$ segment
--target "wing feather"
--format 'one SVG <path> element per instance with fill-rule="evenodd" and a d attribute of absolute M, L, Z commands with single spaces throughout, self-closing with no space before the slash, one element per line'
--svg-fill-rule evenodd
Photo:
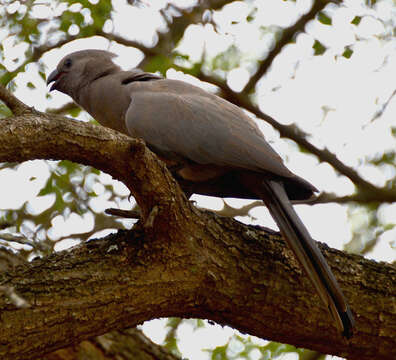
<path fill-rule="evenodd" d="M 241 109 L 217 96 L 206 92 L 192 85 L 175 80 L 166 79 L 130 85 L 131 103 L 126 114 L 126 125 L 130 134 L 142 138 L 150 145 L 164 153 L 174 153 L 200 164 L 210 164 L 228 167 L 249 169 L 254 171 L 267 172 L 286 177 L 295 177 L 284 165 L 281 159 L 267 142 L 255 123 Z"/>

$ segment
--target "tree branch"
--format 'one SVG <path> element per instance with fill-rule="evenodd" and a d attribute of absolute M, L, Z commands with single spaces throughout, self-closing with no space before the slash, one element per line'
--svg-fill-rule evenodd
<path fill-rule="evenodd" d="M 322 10 L 326 7 L 328 3 L 335 2 L 339 2 L 336 0 L 314 0 L 311 8 L 309 12 L 303 15 L 296 23 L 289 27 L 284 29 L 280 38 L 274 47 L 269 54 L 261 63 L 258 69 L 254 75 L 250 79 L 243 90 L 243 93 L 248 94 L 252 91 L 261 77 L 265 74 L 272 63 L 274 59 L 282 50 L 296 35 L 299 31 L 303 31 L 307 23 L 315 18 L 316 14 Z"/>
<path fill-rule="evenodd" d="M 103 360 L 129 359 L 133 355 L 133 360 L 180 360 L 180 358 L 174 355 L 168 350 L 161 346 L 154 343 L 144 335 L 142 331 L 136 328 L 132 328 L 118 331 L 113 331 L 51 353 L 43 357 L 43 360 L 84 360 L 88 358 L 97 358 Z M 0 248 L 0 271 L 4 272 L 12 270 L 18 265 L 29 266 L 28 262 L 21 256 L 4 248 Z M 1 286 L 0 293 L 3 292 L 6 297 L 10 298 L 17 308 L 29 306 L 27 302 L 16 293 L 14 288 L 8 286 Z"/>
<path fill-rule="evenodd" d="M 0 100 L 4 102 L 5 104 L 11 111 L 14 115 L 20 115 L 29 110 L 29 107 L 22 102 L 18 99 L 1 84 L 0 85 Z"/>
<path fill-rule="evenodd" d="M 294 141 L 299 145 L 318 157 L 318 159 L 328 163 L 341 174 L 349 178 L 355 185 L 364 189 L 368 192 L 376 194 L 382 194 L 381 198 L 391 195 L 389 191 L 377 187 L 362 178 L 357 171 L 352 168 L 347 166 L 338 159 L 336 155 L 332 153 L 327 149 L 321 149 L 311 143 L 307 139 L 307 135 L 295 125 L 283 125 L 270 116 L 261 111 L 256 105 L 254 105 L 248 97 L 242 93 L 237 93 L 233 91 L 222 81 L 210 76 L 200 73 L 199 79 L 213 84 L 219 87 L 223 94 L 224 98 L 238 106 L 242 107 L 249 111 L 259 118 L 265 121 L 279 131 L 281 137 L 289 138 Z"/>
<path fill-rule="evenodd" d="M 53 49 L 63 46 L 63 45 L 76 39 L 78 39 L 78 36 L 73 36 L 67 35 L 66 37 L 54 43 L 33 47 L 35 46 L 31 46 L 32 50 L 31 55 L 26 58 L 24 62 L 13 71 L 12 72 L 8 72 L 4 75 L 0 79 L 3 85 L 6 85 L 17 76 L 20 72 L 24 71 L 27 64 L 38 61 L 44 53 Z"/>
<path fill-rule="evenodd" d="M 184 239 L 184 244 L 167 238 L 147 240 L 139 228 L 131 232 L 121 232 L 105 239 L 92 241 L 68 252 L 57 253 L 45 259 L 36 260 L 27 266 L 3 275 L 2 283 L 13 286 L 18 295 L 30 304 L 30 308 L 18 308 L 3 297 L 0 301 L 0 307 L 3 321 L 0 325 L 1 355 L 7 354 L 7 359 L 30 359 L 52 350 L 110 330 L 133 326 L 153 317 L 172 316 L 207 318 L 257 336 L 290 343 L 353 359 L 370 359 L 376 356 L 382 359 L 393 359 L 396 354 L 394 334 L 395 325 L 394 303 L 396 270 L 391 267 L 321 246 L 346 293 L 357 316 L 357 333 L 349 343 L 340 337 L 325 309 L 321 307 L 309 283 L 298 267 L 289 251 L 278 237 L 253 227 L 248 227 L 229 219 L 219 218 L 209 213 L 200 220 L 213 231 L 220 231 L 224 238 L 218 239 L 201 238 L 201 247 L 195 243 L 195 252 L 185 247 L 187 243 L 198 239 Z"/>
<path fill-rule="evenodd" d="M 49 108 L 45 111 L 48 113 L 56 114 L 59 115 L 63 115 L 68 113 L 71 111 L 80 109 L 80 107 L 73 102 L 69 102 L 65 104 L 58 108 Z"/>
<path fill-rule="evenodd" d="M 316 204 L 333 203 L 344 204 L 354 202 L 361 204 L 380 203 L 391 203 L 396 202 L 396 191 L 391 188 L 381 189 L 383 188 L 378 188 L 373 191 L 368 190 L 364 189 L 358 189 L 358 192 L 352 195 L 341 196 L 341 197 L 333 193 L 324 192 L 312 200 L 303 202 L 305 204 Z"/>
<path fill-rule="evenodd" d="M 330 317 L 317 298 L 310 283 L 283 242 L 272 232 L 200 211 L 192 206 L 162 163 L 139 141 L 105 128 L 60 117 L 34 112 L 0 121 L 0 161 L 21 161 L 40 158 L 69 160 L 93 166 L 124 182 L 134 194 L 142 212 L 142 219 L 132 232 L 121 231 L 104 239 L 86 243 L 70 251 L 53 254 L 1 275 L 0 285 L 15 289 L 16 294 L 26 301 L 29 307 L 20 308 L 4 295 L 0 297 L 0 354 L 10 360 L 36 358 L 42 354 L 114 329 L 130 327 L 152 318 L 168 316 L 207 318 L 254 335 L 352 359 L 392 359 L 396 356 L 395 327 L 396 270 L 392 267 L 321 246 L 323 252 L 343 288 L 357 319 L 356 335 L 348 342 L 337 332 Z"/>
<path fill-rule="evenodd" d="M 82 342 L 78 344 L 54 352 L 43 357 L 43 360 L 84 360 L 89 359 L 112 360 L 130 359 L 137 360 L 180 360 L 180 358 L 174 355 L 165 348 L 154 343 L 139 330 L 135 328 L 117 331 L 113 331 L 103 335 Z"/>

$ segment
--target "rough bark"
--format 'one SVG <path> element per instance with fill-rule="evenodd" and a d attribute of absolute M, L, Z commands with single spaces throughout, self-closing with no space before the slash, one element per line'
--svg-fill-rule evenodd
<path fill-rule="evenodd" d="M 86 360 L 90 359 L 95 360 L 180 360 L 180 358 L 172 354 L 167 350 L 148 339 L 142 332 L 137 329 L 126 329 L 128 330 L 114 331 L 96 337 L 88 341 L 83 341 L 77 345 L 71 346 L 67 348 L 59 350 L 45 356 L 42 360 Z"/>
<path fill-rule="evenodd" d="M 131 190 L 142 210 L 142 219 L 133 231 L 120 233 L 26 264 L 0 275 L 0 285 L 13 291 L 27 302 L 28 306 L 18 307 L 4 293 L 0 298 L 0 356 L 10 359 L 34 359 L 43 354 L 112 330 L 135 326 L 143 321 L 164 316 L 207 318 L 257 336 L 352 359 L 395 359 L 396 347 L 396 270 L 391 266 L 370 261 L 322 246 L 323 251 L 349 301 L 357 320 L 357 332 L 349 342 L 343 339 L 289 250 L 277 234 L 195 209 L 187 200 L 165 167 L 141 142 L 101 127 L 38 113 L 25 113 L 20 116 L 0 120 L 0 161 L 23 161 L 31 159 L 66 159 L 93 166 L 124 182 Z"/>
<path fill-rule="evenodd" d="M 153 342 L 138 328 L 128 328 L 130 329 L 115 330 L 69 346 L 40 357 L 40 360 L 143 360 L 182 360 L 164 347 Z M 5 248 L 0 248 L 0 273 L 9 271 L 18 266 L 25 266 L 28 264 L 24 257 Z M 18 296 L 13 288 L 3 286 L 0 291 L 5 293 L 9 297 L 20 307 L 22 306 L 26 307 L 31 305 Z M 16 301 L 15 296 L 20 300 Z M 168 332 L 168 336 L 173 332 Z M 178 319 L 179 324 L 182 320 Z"/>

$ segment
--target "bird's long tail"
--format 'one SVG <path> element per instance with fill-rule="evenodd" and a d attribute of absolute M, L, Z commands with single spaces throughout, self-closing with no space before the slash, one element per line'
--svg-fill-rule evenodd
<path fill-rule="evenodd" d="M 282 183 L 266 179 L 263 183 L 261 196 L 265 202 L 280 231 L 314 285 L 321 298 L 329 309 L 336 322 L 337 326 L 346 338 L 351 338 L 354 325 L 354 318 L 341 290 L 334 276 L 325 259 L 304 225 L 294 210 Z"/>

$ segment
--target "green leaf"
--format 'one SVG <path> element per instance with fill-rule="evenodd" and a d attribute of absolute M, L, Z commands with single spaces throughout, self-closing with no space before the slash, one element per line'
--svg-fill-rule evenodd
<path fill-rule="evenodd" d="M 74 14 L 73 19 L 74 23 L 78 25 L 78 27 L 79 25 L 80 27 L 84 20 L 84 16 L 81 13 L 77 12 L 75 13 Z"/>
<path fill-rule="evenodd" d="M 39 71 L 39 74 L 41 78 L 45 81 L 46 81 L 46 75 L 43 71 Z"/>
<path fill-rule="evenodd" d="M 227 360 L 227 356 L 226 353 L 228 346 L 228 344 L 225 345 L 216 347 L 212 352 L 212 355 L 211 360 Z"/>
<path fill-rule="evenodd" d="M 255 9 L 251 11 L 246 18 L 246 20 L 248 23 L 252 22 L 255 18 L 257 11 L 257 9 Z"/>
<path fill-rule="evenodd" d="M 0 101 L 0 118 L 5 118 L 13 115 L 12 114 L 12 113 L 9 108 L 2 103 Z"/>
<path fill-rule="evenodd" d="M 59 214 L 63 213 L 63 212 L 67 205 L 63 199 L 63 197 L 61 193 L 58 189 L 55 188 L 56 198 L 55 203 L 53 207 L 55 208 L 57 213 Z"/>
<path fill-rule="evenodd" d="M 80 114 L 81 110 L 81 108 L 80 108 L 77 106 L 75 107 L 70 110 L 69 111 L 68 113 L 71 115 L 69 116 L 76 117 Z"/>
<path fill-rule="evenodd" d="M 167 319 L 167 323 L 166 326 L 172 328 L 172 329 L 177 328 L 181 323 L 182 321 L 183 320 L 177 317 L 172 317 Z"/>
<path fill-rule="evenodd" d="M 226 71 L 232 70 L 238 66 L 239 66 L 240 62 L 241 54 L 239 50 L 235 45 L 231 45 L 226 51 L 216 56 L 213 60 L 213 68 L 216 69 L 220 69 Z"/>
<path fill-rule="evenodd" d="M 47 182 L 46 185 L 42 188 L 38 194 L 39 198 L 41 196 L 44 196 L 54 192 L 54 188 L 52 178 L 50 177 Z"/>
<path fill-rule="evenodd" d="M 158 71 L 162 74 L 165 75 L 167 70 L 173 66 L 173 64 L 171 60 L 167 57 L 161 54 L 160 55 L 154 56 L 149 63 L 145 66 L 144 70 L 148 72 L 154 72 Z"/>
<path fill-rule="evenodd" d="M 395 226 L 395 224 L 386 224 L 384 227 L 384 232 L 387 231 L 392 230 Z"/>
<path fill-rule="evenodd" d="M 94 22 L 93 24 L 93 28 L 101 30 L 106 20 L 110 18 L 110 14 L 112 9 L 112 6 L 111 1 L 106 0 L 102 0 L 97 4 L 95 5 L 91 4 L 87 6 L 91 11 L 91 15 Z"/>
<path fill-rule="evenodd" d="M 1 84 L 5 86 L 9 84 L 9 83 L 15 76 L 14 74 L 10 72 L 6 72 L 2 77 L 1 75 L 0 82 Z"/>
<path fill-rule="evenodd" d="M 100 175 L 100 170 L 98 170 L 95 168 L 91 168 L 91 171 L 93 174 Z"/>
<path fill-rule="evenodd" d="M 181 354 L 178 348 L 177 343 L 177 339 L 175 338 L 171 338 L 170 340 L 169 338 L 164 346 L 164 347 L 173 353 L 173 354 L 178 355 L 180 356 Z"/>
<path fill-rule="evenodd" d="M 5 215 L 3 215 L 4 221 L 5 222 L 11 224 L 13 224 L 16 219 L 15 212 L 13 211 L 7 211 Z"/>
<path fill-rule="evenodd" d="M 390 151 L 382 154 L 382 156 L 377 157 L 370 161 L 370 163 L 375 165 L 377 166 L 385 164 L 394 165 L 395 163 L 395 161 L 396 155 L 394 151 Z"/>
<path fill-rule="evenodd" d="M 348 59 L 352 56 L 353 52 L 353 50 L 351 48 L 347 47 L 346 47 L 342 55 L 343 56 Z"/>
<path fill-rule="evenodd" d="M 69 11 L 64 11 L 62 14 L 61 19 L 61 23 L 59 29 L 64 32 L 67 32 L 70 26 L 73 22 L 73 13 Z"/>
<path fill-rule="evenodd" d="M 81 165 L 78 164 L 68 160 L 63 160 L 58 163 L 58 167 L 65 169 L 68 173 L 73 173 L 79 171 L 81 171 Z"/>
<path fill-rule="evenodd" d="M 319 12 L 318 15 L 318 21 L 325 25 L 331 25 L 332 23 L 332 19 L 323 12 Z"/>
<path fill-rule="evenodd" d="M 360 21 L 361 23 L 361 19 L 362 17 L 360 16 L 355 16 L 353 20 L 350 22 L 355 25 L 359 25 Z"/>
<path fill-rule="evenodd" d="M 18 35 L 19 36 L 21 37 L 29 43 L 30 43 L 32 39 L 31 37 L 33 34 L 37 34 L 39 33 L 37 27 L 37 20 L 29 17 L 25 15 L 21 22 L 20 20 L 20 24 L 22 27 Z"/>
<path fill-rule="evenodd" d="M 205 326 L 205 322 L 201 319 L 196 319 L 195 330 L 199 328 L 204 328 Z"/>
<path fill-rule="evenodd" d="M 325 52 L 327 48 L 320 42 L 317 40 L 315 40 L 315 42 L 313 46 L 314 51 L 314 55 L 317 56 L 317 55 L 321 55 Z"/>
<path fill-rule="evenodd" d="M 28 88 L 31 89 L 35 89 L 36 87 L 32 82 L 28 82 L 27 85 Z"/>

